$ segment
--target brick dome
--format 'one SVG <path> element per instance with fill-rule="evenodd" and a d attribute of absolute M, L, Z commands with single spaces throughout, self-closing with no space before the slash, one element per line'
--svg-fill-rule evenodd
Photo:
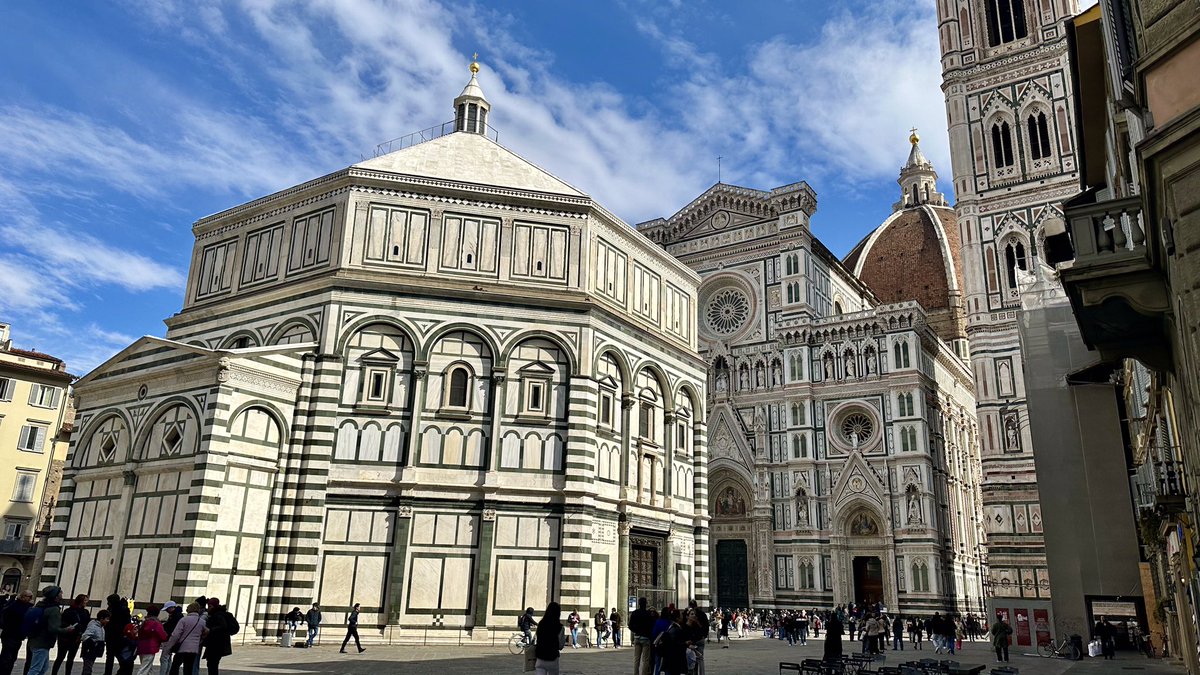
<path fill-rule="evenodd" d="M 920 303 L 929 315 L 930 323 L 946 342 L 965 339 L 965 317 L 963 303 L 961 245 L 955 212 L 950 207 L 925 203 L 899 209 L 855 246 L 842 263 L 870 288 L 883 303 L 889 303 L 914 300 Z"/>

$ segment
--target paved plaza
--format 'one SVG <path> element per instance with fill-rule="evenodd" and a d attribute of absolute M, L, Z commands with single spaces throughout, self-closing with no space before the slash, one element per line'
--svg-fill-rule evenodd
<path fill-rule="evenodd" d="M 337 644 L 309 649 L 286 649 L 272 646 L 246 645 L 234 647 L 234 655 L 221 661 L 223 675 L 273 674 L 292 675 L 335 673 L 350 675 L 500 675 L 523 672 L 523 657 L 510 655 L 501 644 L 494 648 L 470 645 L 406 646 L 368 646 L 366 653 L 338 653 Z M 734 640 L 730 649 L 719 649 L 712 643 L 707 651 L 707 675 L 776 675 L 779 662 L 821 657 L 823 641 L 810 640 L 807 646 L 788 647 L 784 642 L 754 637 Z M 1111 662 L 1091 658 L 1076 662 L 1026 655 L 1013 651 L 1010 665 L 1019 669 L 1021 675 L 1128 675 L 1136 670 L 1139 675 L 1181 675 L 1184 671 L 1172 661 L 1150 660 L 1134 653 L 1124 652 Z M 632 672 L 633 649 L 627 647 L 619 650 L 567 650 L 562 656 L 561 675 L 613 675 Z M 954 657 L 964 664 L 986 664 L 989 670 L 995 666 L 993 653 L 983 641 L 964 645 L 964 649 Z M 912 658 L 935 657 L 931 648 L 921 651 L 887 652 L 884 664 L 893 665 Z"/>

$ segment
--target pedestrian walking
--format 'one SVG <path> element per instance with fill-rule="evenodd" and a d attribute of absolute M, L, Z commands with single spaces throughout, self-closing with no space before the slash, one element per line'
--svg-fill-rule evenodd
<path fill-rule="evenodd" d="M 154 671 L 154 661 L 160 650 L 161 644 L 169 639 L 169 634 L 158 618 L 161 610 L 158 605 L 150 605 L 147 609 L 146 617 L 139 628 L 138 644 L 136 650 L 140 665 L 137 670 L 137 675 L 151 675 Z"/>
<path fill-rule="evenodd" d="M 347 633 L 341 646 L 340 653 L 346 653 L 345 648 L 352 637 L 360 654 L 366 650 L 361 645 L 358 630 L 358 625 L 360 609 L 360 604 L 355 602 L 350 613 L 347 618 Z"/>
<path fill-rule="evenodd" d="M 23 629 L 28 635 L 28 646 L 31 654 L 28 671 L 30 675 L 47 675 L 50 669 L 49 652 L 57 643 L 61 636 L 74 633 L 78 630 L 74 625 L 64 626 L 62 622 L 62 591 L 60 587 L 52 585 L 42 590 L 42 600 L 33 608 L 27 611 L 23 623 Z"/>
<path fill-rule="evenodd" d="M 109 620 L 110 614 L 107 610 L 100 610 L 95 618 L 90 621 L 81 636 L 80 645 L 80 654 L 83 664 L 81 675 L 92 675 L 94 663 L 103 654 L 105 646 L 105 627 Z"/>
<path fill-rule="evenodd" d="M 904 630 L 904 621 L 897 615 L 892 622 L 893 643 L 892 650 L 904 650 L 903 638 Z"/>
<path fill-rule="evenodd" d="M 318 603 L 313 603 L 311 608 L 305 613 L 305 620 L 307 631 L 307 635 L 306 646 L 312 647 L 317 636 L 322 619 L 322 615 Z"/>
<path fill-rule="evenodd" d="M 20 654 L 21 647 L 24 641 L 23 625 L 26 612 L 33 607 L 33 592 L 27 589 L 20 592 L 15 599 L 11 600 L 0 614 L 0 675 L 10 675 L 16 661 Z"/>
<path fill-rule="evenodd" d="M 77 654 L 83 632 L 90 623 L 91 617 L 86 607 L 88 596 L 81 593 L 75 597 L 70 606 L 62 611 L 62 622 L 64 626 L 76 626 L 75 630 L 60 637 L 54 662 L 51 671 L 52 675 L 58 675 L 61 665 L 66 662 L 65 674 L 70 675 L 72 668 L 73 662 Z"/>
<path fill-rule="evenodd" d="M 1092 635 L 1092 639 L 1100 642 L 1103 656 L 1105 660 L 1111 660 L 1115 659 L 1115 644 L 1114 640 L 1115 628 L 1102 616 L 1096 623 L 1093 628 Z"/>
<path fill-rule="evenodd" d="M 1012 632 L 1012 628 L 1001 618 L 997 618 L 997 620 L 991 627 L 992 643 L 996 653 L 996 658 L 997 662 L 1009 662 L 1009 643 Z"/>
<path fill-rule="evenodd" d="M 566 641 L 566 633 L 561 620 L 561 609 L 558 603 L 553 601 L 548 604 L 541 620 L 537 623 L 536 632 L 537 639 L 534 647 L 535 669 L 535 675 L 559 675 L 559 658 Z"/>
<path fill-rule="evenodd" d="M 651 675 L 653 664 L 653 654 L 652 637 L 655 622 L 649 609 L 647 598 L 643 597 L 638 599 L 638 608 L 629 615 L 629 628 L 634 651 L 634 666 L 633 675 Z"/>
<path fill-rule="evenodd" d="M 172 655 L 169 675 L 177 675 L 182 671 L 185 675 L 192 672 L 194 665 L 199 659 L 201 641 L 205 628 L 204 620 L 201 615 L 201 606 L 193 601 L 186 609 L 186 615 L 177 623 L 168 640 L 163 646 L 163 651 Z"/>
<path fill-rule="evenodd" d="M 204 657 L 208 670 L 208 675 L 219 675 L 219 664 L 221 659 L 232 654 L 232 636 L 239 632 L 240 626 L 235 617 L 221 604 L 217 598 L 209 598 L 206 625 Z"/>
<path fill-rule="evenodd" d="M 622 630 L 621 617 L 614 606 L 611 610 L 609 618 L 612 627 L 613 647 L 619 649 L 622 645 Z"/>

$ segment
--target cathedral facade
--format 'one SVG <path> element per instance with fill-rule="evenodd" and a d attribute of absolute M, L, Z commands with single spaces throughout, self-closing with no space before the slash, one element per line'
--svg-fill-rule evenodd
<path fill-rule="evenodd" d="M 1035 462 L 1036 449 L 1030 426 L 1019 332 L 1020 284 L 1023 278 L 1055 281 L 1043 258 L 1045 236 L 1064 232 L 1062 202 L 1080 191 L 1066 23 L 1078 10 L 1077 0 L 945 0 L 937 3 L 939 30 L 958 223 L 961 230 L 964 298 L 982 448 L 983 496 L 989 552 L 989 594 L 1041 603 L 1051 596 Z"/>
<path fill-rule="evenodd" d="M 980 610 L 982 574 L 978 439 L 961 301 L 961 269 L 954 215 L 936 189 L 936 175 L 913 136 L 910 157 L 900 176 L 902 195 L 891 216 L 841 261 L 813 236 L 808 223 L 816 207 L 816 193 L 804 182 L 762 191 L 718 183 L 671 217 L 642 223 L 638 228 L 700 274 L 698 345 L 708 364 L 707 402 L 713 604 L 728 607 L 824 607 L 853 602 L 880 603 L 901 611 Z"/>
<path fill-rule="evenodd" d="M 275 629 L 283 612 L 318 601 L 330 626 L 361 602 L 360 628 L 367 639 L 403 639 L 407 628 L 447 640 L 488 635 L 489 627 L 512 628 L 516 615 L 554 599 L 588 617 L 597 608 L 622 607 L 629 595 L 648 594 L 679 604 L 709 594 L 705 367 L 697 352 L 698 275 L 582 193 L 495 143 L 487 122 L 490 107 L 474 75 L 455 105 L 455 120 L 435 137 L 197 221 L 184 309 L 168 319 L 166 338 L 144 337 L 83 378 L 77 385 L 79 413 L 42 580 L 97 599 L 115 591 L 142 604 L 212 595 L 227 603 L 251 633 Z"/>

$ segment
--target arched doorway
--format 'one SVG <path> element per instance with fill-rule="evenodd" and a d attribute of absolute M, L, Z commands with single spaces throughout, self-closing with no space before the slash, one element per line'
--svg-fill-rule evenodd
<path fill-rule="evenodd" d="M 712 548 L 710 557 L 715 606 L 727 608 L 749 607 L 752 588 L 750 578 L 755 558 L 747 533 L 752 531 L 750 518 L 752 494 L 741 476 L 725 471 L 718 471 L 710 509 L 712 516 Z"/>

